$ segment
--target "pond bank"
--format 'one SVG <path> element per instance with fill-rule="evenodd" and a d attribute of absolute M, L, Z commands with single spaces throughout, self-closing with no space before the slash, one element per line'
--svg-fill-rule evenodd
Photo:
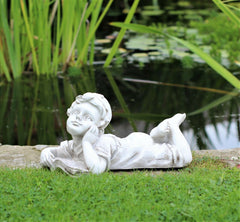
<path fill-rule="evenodd" d="M 21 168 L 29 167 L 38 168 L 40 167 L 40 162 L 39 164 L 41 150 L 49 146 L 47 145 L 26 146 L 8 145 L 0 145 L 0 167 Z M 214 150 L 201 150 L 193 151 L 193 159 L 205 157 L 219 158 L 220 159 L 230 167 L 239 167 L 240 165 L 240 148 L 234 148 L 236 149 Z"/>

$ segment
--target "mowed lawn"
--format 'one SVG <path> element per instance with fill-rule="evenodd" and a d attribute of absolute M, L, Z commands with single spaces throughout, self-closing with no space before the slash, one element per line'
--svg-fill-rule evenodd
<path fill-rule="evenodd" d="M 240 221 L 240 191 L 239 186 L 240 182 L 239 169 L 235 168 L 227 168 L 219 160 L 215 160 L 208 158 L 198 158 L 187 168 L 176 170 L 152 171 L 148 170 L 119 172 L 106 172 L 100 175 L 84 174 L 76 178 L 71 177 L 59 171 L 52 172 L 45 169 L 23 169 L 13 170 L 5 168 L 0 169 L 1 180 L 0 185 L 0 221 L 232 221 Z"/>

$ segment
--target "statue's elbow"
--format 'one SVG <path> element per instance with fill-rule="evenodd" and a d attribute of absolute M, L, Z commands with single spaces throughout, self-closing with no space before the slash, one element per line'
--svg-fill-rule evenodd
<path fill-rule="evenodd" d="M 104 172 L 106 170 L 99 167 L 95 167 L 91 169 L 91 172 L 94 174 L 100 174 Z"/>
<path fill-rule="evenodd" d="M 106 163 L 101 161 L 100 163 L 93 166 L 90 170 L 93 174 L 100 174 L 106 171 L 106 166 L 107 164 Z"/>

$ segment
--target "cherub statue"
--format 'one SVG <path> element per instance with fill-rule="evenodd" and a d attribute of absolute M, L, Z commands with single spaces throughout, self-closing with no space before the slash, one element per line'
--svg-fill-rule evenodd
<path fill-rule="evenodd" d="M 67 121 L 67 130 L 72 136 L 72 140 L 62 142 L 59 147 L 51 147 L 44 149 L 41 153 L 40 161 L 42 166 L 48 167 L 52 170 L 60 168 L 67 173 L 72 175 L 80 173 L 92 172 L 98 174 L 108 170 L 118 170 L 148 168 L 180 168 L 188 165 L 192 160 L 192 155 L 189 145 L 178 126 L 184 121 L 186 114 L 177 114 L 170 118 L 163 121 L 148 134 L 137 132 L 132 133 L 123 139 L 111 134 L 104 134 L 104 130 L 110 122 L 112 115 L 111 107 L 103 95 L 89 92 L 83 95 L 79 95 L 67 111 L 68 118 Z"/>

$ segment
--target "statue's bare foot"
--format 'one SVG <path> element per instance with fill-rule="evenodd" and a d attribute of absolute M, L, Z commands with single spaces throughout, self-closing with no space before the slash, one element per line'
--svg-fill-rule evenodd
<path fill-rule="evenodd" d="M 176 114 L 172 117 L 168 119 L 165 120 L 168 120 L 169 124 L 172 125 L 177 125 L 177 126 L 181 125 L 181 123 L 185 120 L 186 116 L 186 115 L 184 112 L 183 114 L 179 113 L 177 114 Z"/>
<path fill-rule="evenodd" d="M 184 114 L 177 114 L 170 118 L 166 119 L 163 121 L 156 127 L 150 132 L 150 136 L 157 142 L 167 142 L 169 137 L 171 133 L 171 127 L 177 127 L 183 122 L 186 117 L 186 116 L 185 112 Z"/>

